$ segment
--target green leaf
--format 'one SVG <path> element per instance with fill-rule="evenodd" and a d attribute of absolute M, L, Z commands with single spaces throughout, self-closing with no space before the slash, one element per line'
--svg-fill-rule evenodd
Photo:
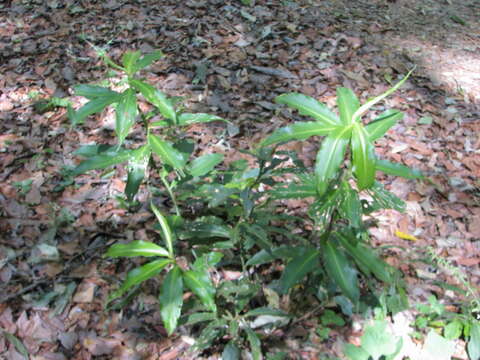
<path fill-rule="evenodd" d="M 381 183 L 375 182 L 372 188 L 368 190 L 374 201 L 371 207 L 372 207 L 371 211 L 375 211 L 381 209 L 392 209 L 396 210 L 400 212 L 404 212 L 406 207 L 405 202 L 392 193 L 385 189 Z"/>
<path fill-rule="evenodd" d="M 266 307 L 261 307 L 249 311 L 242 316 L 247 317 L 262 316 L 266 315 L 280 317 L 289 317 L 291 316 L 287 313 L 279 309 L 274 309 Z"/>
<path fill-rule="evenodd" d="M 446 339 L 439 335 L 432 329 L 428 334 L 425 340 L 423 348 L 419 358 L 429 360 L 450 360 L 452 355 L 455 353 L 455 342 L 446 340 Z"/>
<path fill-rule="evenodd" d="M 240 350 L 235 343 L 231 340 L 225 347 L 222 353 L 222 360 L 239 360 L 240 358 Z"/>
<path fill-rule="evenodd" d="M 164 57 L 164 55 L 161 51 L 157 50 L 151 53 L 147 54 L 146 54 L 139 59 L 135 64 L 134 68 L 133 69 L 133 73 L 135 73 L 140 70 L 150 65 L 154 62 Z"/>
<path fill-rule="evenodd" d="M 117 151 L 118 146 L 111 146 L 104 144 L 96 144 L 92 145 L 85 145 L 80 147 L 80 148 L 73 152 L 73 155 L 80 156 L 87 158 L 95 156 L 104 153 L 111 153 L 115 154 Z"/>
<path fill-rule="evenodd" d="M 355 111 L 355 112 L 352 117 L 353 121 L 359 121 L 361 117 L 362 116 L 374 105 L 382 100 L 397 90 L 409 77 L 414 70 L 415 68 L 411 69 L 406 76 L 394 86 L 390 89 L 388 90 L 384 93 L 376 97 L 369 101 L 368 101 Z"/>
<path fill-rule="evenodd" d="M 135 72 L 135 65 L 140 57 L 142 52 L 138 51 L 128 51 L 123 55 L 122 60 L 123 67 L 125 68 L 126 73 L 130 76 L 134 74 Z"/>
<path fill-rule="evenodd" d="M 162 234 L 168 250 L 169 255 L 173 258 L 173 253 L 174 255 L 173 248 L 174 238 L 167 220 L 163 215 L 153 203 L 151 203 L 151 207 L 160 225 L 162 230 Z"/>
<path fill-rule="evenodd" d="M 138 91 L 142 93 L 146 100 L 152 104 L 157 107 L 161 114 L 166 118 L 176 122 L 176 113 L 173 104 L 172 100 L 167 97 L 164 93 L 150 85 L 146 83 L 139 80 L 134 79 L 130 81 L 130 85 L 134 87 Z"/>
<path fill-rule="evenodd" d="M 322 196 L 316 199 L 315 201 L 310 207 L 308 211 L 309 216 L 316 221 L 317 225 L 321 228 L 325 229 L 330 222 L 332 216 L 339 205 L 342 201 L 343 191 L 339 186 L 336 190 L 334 187 L 330 187 L 330 190 L 328 191 Z"/>
<path fill-rule="evenodd" d="M 121 149 L 117 151 L 111 151 L 103 153 L 99 155 L 94 156 L 80 163 L 73 171 L 73 175 L 78 175 L 94 169 L 103 169 L 126 161 L 132 158 L 135 150 L 127 150 Z"/>
<path fill-rule="evenodd" d="M 144 179 L 151 153 L 151 149 L 147 144 L 137 151 L 133 157 L 129 160 L 127 168 L 128 173 L 126 186 L 125 191 L 128 201 L 133 201 L 134 197 L 138 191 L 139 188 L 143 180 Z"/>
<path fill-rule="evenodd" d="M 121 98 L 121 94 L 115 93 L 115 95 L 105 96 L 94 98 L 84 105 L 74 113 L 74 117 L 72 121 L 74 125 L 82 123 L 87 117 L 93 114 L 101 112 L 107 106 L 114 103 L 119 101 Z"/>
<path fill-rule="evenodd" d="M 247 266 L 253 266 L 260 265 L 271 262 L 278 258 L 285 259 L 290 259 L 295 257 L 299 257 L 305 254 L 309 249 L 304 247 L 296 246 L 289 246 L 283 245 L 279 247 L 266 250 L 267 249 L 262 249 L 249 259 L 246 263 Z"/>
<path fill-rule="evenodd" d="M 298 122 L 286 127 L 278 129 L 274 132 L 262 142 L 261 146 L 268 146 L 276 143 L 285 142 L 293 140 L 304 140 L 312 136 L 318 135 L 320 136 L 327 135 L 339 128 L 339 125 L 335 124 L 325 124 L 318 122 Z"/>
<path fill-rule="evenodd" d="M 8 341 L 9 343 L 13 345 L 18 352 L 22 355 L 25 360 L 29 360 L 29 354 L 28 350 L 25 346 L 21 340 L 14 335 L 6 331 L 1 331 L 0 329 L 0 331 Z"/>
<path fill-rule="evenodd" d="M 343 349 L 344 353 L 348 359 L 353 360 L 369 360 L 370 356 L 368 352 L 361 348 L 349 343 L 346 343 Z"/>
<path fill-rule="evenodd" d="M 324 241 L 323 251 L 324 249 L 324 261 L 327 272 L 333 279 L 342 291 L 343 294 L 351 300 L 354 304 L 358 302 L 360 293 L 359 292 L 357 276 L 355 269 L 352 266 L 343 252 L 338 248 L 336 244 L 333 244 L 331 240 Z"/>
<path fill-rule="evenodd" d="M 147 242 L 142 240 L 137 240 L 126 244 L 115 244 L 110 247 L 105 255 L 105 256 L 114 258 L 121 257 L 133 257 L 138 256 L 151 257 L 156 256 L 165 257 L 169 257 L 169 254 L 167 250 L 160 246 L 151 242 Z"/>
<path fill-rule="evenodd" d="M 470 330 L 470 334 L 467 346 L 468 354 L 470 359 L 472 360 L 476 360 L 480 359 L 480 322 L 477 320 L 472 320 L 472 322 Z"/>
<path fill-rule="evenodd" d="M 135 91 L 131 89 L 127 89 L 123 94 L 116 108 L 116 124 L 115 131 L 118 138 L 118 146 L 121 146 L 124 140 L 128 134 L 131 128 L 135 122 L 136 117 L 138 114 Z"/>
<path fill-rule="evenodd" d="M 368 134 L 369 140 L 372 142 L 383 136 L 392 126 L 396 124 L 396 122 L 402 119 L 404 114 L 397 110 L 391 109 L 386 111 L 380 115 L 375 119 L 367 125 L 366 124 L 365 129 Z"/>
<path fill-rule="evenodd" d="M 126 278 L 120 288 L 109 295 L 107 302 L 108 303 L 117 298 L 120 297 L 133 286 L 141 283 L 155 276 L 161 272 L 163 268 L 173 261 L 169 259 L 161 259 L 154 261 L 150 262 L 138 268 L 133 269 L 128 273 Z"/>
<path fill-rule="evenodd" d="M 205 123 L 215 121 L 221 121 L 228 122 L 228 121 L 218 116 L 204 113 L 182 113 L 178 118 L 178 125 L 189 125 L 197 123 Z"/>
<path fill-rule="evenodd" d="M 195 222 L 189 223 L 185 230 L 181 230 L 178 234 L 179 239 L 183 240 L 187 239 L 196 238 L 204 239 L 205 238 L 213 238 L 218 237 L 227 239 L 231 237 L 231 230 L 228 226 L 224 225 L 204 223 L 199 221 Z"/>
<path fill-rule="evenodd" d="M 189 315 L 185 325 L 194 325 L 198 323 L 208 321 L 208 322 L 212 321 L 216 319 L 216 315 L 215 313 L 205 312 L 199 312 Z"/>
<path fill-rule="evenodd" d="M 456 319 L 454 319 L 454 320 L 446 325 L 444 329 L 444 337 L 448 340 L 454 340 L 459 338 L 462 334 L 463 328 L 463 324 L 460 320 Z"/>
<path fill-rule="evenodd" d="M 398 338 L 392 335 L 387 329 L 387 321 L 375 321 L 373 325 L 367 327 L 361 338 L 361 347 L 372 356 L 373 360 L 378 360 L 384 355 L 387 359 L 391 359 L 399 353 L 403 344 L 402 338 Z"/>
<path fill-rule="evenodd" d="M 319 102 L 315 99 L 309 96 L 299 93 L 288 93 L 276 97 L 275 101 L 280 104 L 285 104 L 290 107 L 298 110 L 300 114 L 310 116 L 319 122 L 325 125 L 325 126 L 330 125 L 328 126 L 340 125 L 341 123 L 337 115 L 332 112 L 325 104 Z"/>
<path fill-rule="evenodd" d="M 339 326 L 343 326 L 345 325 L 345 321 L 341 316 L 337 314 L 333 311 L 329 309 L 326 309 L 321 317 L 321 324 L 325 326 L 334 325 Z"/>
<path fill-rule="evenodd" d="M 87 98 L 91 100 L 97 98 L 108 98 L 120 96 L 120 94 L 108 88 L 100 86 L 83 84 L 73 86 L 74 92 L 76 96 L 82 96 Z"/>
<path fill-rule="evenodd" d="M 323 195 L 327 189 L 329 181 L 334 178 L 340 166 L 344 160 L 345 152 L 349 141 L 350 131 L 348 128 L 343 128 L 336 131 L 324 139 L 317 155 L 315 167 L 315 172 L 317 180 L 317 187 L 318 195 Z"/>
<path fill-rule="evenodd" d="M 317 194 L 317 190 L 315 185 L 309 184 L 300 184 L 290 183 L 287 187 L 279 186 L 275 187 L 267 192 L 271 197 L 272 200 L 287 199 L 299 199 L 311 197 L 315 197 Z"/>
<path fill-rule="evenodd" d="M 218 311 L 214 299 L 215 293 L 215 289 L 211 281 L 207 271 L 201 271 L 203 272 L 189 270 L 183 273 L 183 277 L 185 284 L 195 295 L 199 297 L 202 303 L 206 306 L 208 310 L 215 312 Z"/>
<path fill-rule="evenodd" d="M 355 243 L 357 244 L 352 244 L 352 240 L 348 238 L 346 234 L 339 233 L 335 233 L 336 237 L 352 258 L 363 267 L 371 271 L 378 279 L 387 283 L 391 283 L 392 279 L 391 275 L 388 269 L 388 265 L 376 256 L 373 249 L 368 247 L 360 242 Z M 367 276 L 370 274 L 364 274 Z"/>
<path fill-rule="evenodd" d="M 269 251 L 273 248 L 273 244 L 269 238 L 269 234 L 260 226 L 256 224 L 250 224 L 243 222 L 241 228 L 244 232 L 245 237 L 251 239 L 256 244 L 263 249 Z"/>
<path fill-rule="evenodd" d="M 214 169 L 214 167 L 223 161 L 224 156 L 221 154 L 211 153 L 213 154 L 207 154 L 196 158 L 190 163 L 190 167 L 189 171 L 192 176 L 197 177 L 203 176 L 207 174 Z"/>
<path fill-rule="evenodd" d="M 359 100 L 358 99 L 352 90 L 348 88 L 341 87 L 337 89 L 337 105 L 339 110 L 341 123 L 345 125 L 349 125 L 349 124 L 353 123 L 353 115 L 360 106 Z"/>
<path fill-rule="evenodd" d="M 181 310 L 183 303 L 183 283 L 181 270 L 178 266 L 174 266 L 167 275 L 163 281 L 159 297 L 160 309 L 162 320 L 169 336 L 172 334 L 177 326 L 178 320 L 181 314 Z"/>
<path fill-rule="evenodd" d="M 212 252 L 206 253 L 196 259 L 192 267 L 192 270 L 197 271 L 205 271 L 212 267 L 213 267 L 218 264 L 221 260 L 223 256 L 223 254 L 219 252 L 213 251 Z"/>
<path fill-rule="evenodd" d="M 261 346 L 261 342 L 259 338 L 255 332 L 249 327 L 248 326 L 244 328 L 244 329 L 247 335 L 247 339 L 250 345 L 251 350 L 252 354 L 253 360 L 261 360 L 262 358 Z"/>
<path fill-rule="evenodd" d="M 280 287 L 280 293 L 286 294 L 291 287 L 301 280 L 310 272 L 314 271 L 318 267 L 319 253 L 317 250 L 312 249 L 304 255 L 295 258 L 290 261 L 285 268 L 279 281 Z"/>
<path fill-rule="evenodd" d="M 403 177 L 409 179 L 423 179 L 424 177 L 422 173 L 418 170 L 414 169 L 410 169 L 410 168 L 404 165 L 390 162 L 386 160 L 381 160 L 377 159 L 375 164 L 376 169 L 390 175 L 398 176 Z"/>
<path fill-rule="evenodd" d="M 164 163 L 176 169 L 183 169 L 186 163 L 186 160 L 182 153 L 173 147 L 171 143 L 163 140 L 155 135 L 151 134 L 148 137 L 149 144 L 152 149 L 160 158 Z"/>
<path fill-rule="evenodd" d="M 362 225 L 362 206 L 361 202 L 359 198 L 358 192 L 352 189 L 348 181 L 343 181 L 340 188 L 341 194 L 342 199 L 340 205 L 337 209 L 341 216 L 342 217 L 349 221 L 351 226 L 359 229 Z"/>
<path fill-rule="evenodd" d="M 368 136 L 362 124 L 355 123 L 353 128 L 352 137 L 352 146 L 353 168 L 357 181 L 357 185 L 360 191 L 361 190 L 371 187 L 375 180 L 376 161 L 374 153 L 374 148 L 368 137 Z"/>

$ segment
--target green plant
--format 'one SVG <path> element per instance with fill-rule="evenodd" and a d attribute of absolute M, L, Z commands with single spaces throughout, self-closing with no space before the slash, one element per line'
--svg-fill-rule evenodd
<path fill-rule="evenodd" d="M 243 347 L 249 347 L 252 358 L 257 360 L 262 358 L 261 339 L 255 330 L 271 328 L 279 324 L 287 324 L 291 317 L 282 310 L 271 307 L 259 307 L 249 310 L 249 303 L 260 295 L 261 288 L 258 282 L 247 279 L 243 279 L 235 281 L 225 281 L 217 288 L 217 302 L 219 310 L 216 314 L 206 313 L 194 313 L 188 316 L 186 324 L 192 325 L 201 322 L 206 323 L 197 340 L 195 347 L 201 351 L 213 345 L 214 341 L 221 338 L 228 341 L 223 351 L 223 359 L 239 359 Z"/>
<path fill-rule="evenodd" d="M 403 342 L 402 338 L 396 337 L 387 330 L 388 323 L 385 321 L 378 321 L 378 320 L 366 328 L 364 333 L 361 338 L 361 346 L 359 347 L 352 344 L 346 344 L 344 348 L 345 355 L 351 360 L 377 360 L 381 359 L 386 360 L 393 360 L 401 350 L 403 345 Z"/>
<path fill-rule="evenodd" d="M 213 314 L 218 311 L 214 301 L 215 289 L 208 273 L 208 267 L 214 266 L 223 256 L 217 252 L 212 252 L 201 257 L 188 269 L 184 269 L 178 264 L 175 254 L 174 247 L 175 237 L 165 216 L 152 204 L 152 209 L 155 214 L 160 225 L 165 247 L 160 246 L 154 243 L 140 240 L 124 244 L 116 244 L 111 246 L 105 255 L 111 258 L 140 256 L 158 258 L 130 271 L 119 289 L 109 295 L 107 304 L 123 295 L 143 282 L 157 275 L 167 268 L 167 273 L 163 280 L 159 296 L 160 310 L 163 322 L 168 334 L 172 334 L 176 327 L 181 314 L 184 286 L 192 291 L 201 301 L 205 308 Z"/>
<path fill-rule="evenodd" d="M 302 121 L 277 130 L 262 142 L 263 146 L 295 140 L 304 140 L 312 136 L 325 136 L 317 155 L 314 174 L 296 171 L 297 181 L 290 182 L 287 186 L 275 185 L 268 194 L 274 199 L 311 198 L 315 199 L 308 212 L 313 222 L 312 242 L 303 250 L 289 253 L 289 261 L 280 280 L 280 292 L 285 293 L 308 273 L 317 273 L 327 285 L 332 279 L 336 286 L 355 308 L 360 309 L 360 289 L 358 283 L 358 270 L 364 274 L 367 284 L 371 284 L 372 275 L 382 282 L 389 284 L 398 283 L 395 271 L 380 259 L 368 244 L 367 226 L 362 221 L 363 215 L 384 208 L 392 208 L 400 211 L 404 211 L 404 203 L 375 180 L 376 171 L 412 179 L 422 178 L 421 174 L 404 166 L 379 159 L 375 156 L 373 142 L 379 138 L 404 115 L 398 110 L 387 110 L 365 126 L 361 121 L 361 117 L 373 106 L 400 87 L 412 72 L 386 92 L 361 105 L 353 92 L 346 88 L 339 88 L 337 92 L 338 116 L 317 100 L 299 93 L 284 94 L 276 98 L 277 103 L 286 104 L 302 114 L 313 117 L 316 121 Z M 360 194 L 362 190 L 373 200 L 361 199 Z M 323 272 L 318 265 L 322 260 L 326 271 Z M 272 249 L 271 254 L 275 255 L 276 249 Z"/>
<path fill-rule="evenodd" d="M 431 328 L 441 331 L 446 341 L 460 338 L 464 338 L 467 343 L 467 349 L 470 359 L 476 359 L 480 357 L 480 323 L 477 317 L 480 312 L 480 297 L 478 292 L 471 283 L 466 275 L 460 268 L 438 254 L 436 250 L 432 247 L 426 247 L 426 253 L 427 257 L 426 261 L 429 265 L 438 267 L 446 271 L 460 284 L 462 288 L 436 280 L 434 283 L 441 287 L 458 294 L 457 299 L 465 298 L 456 302 L 457 311 L 449 311 L 446 306 L 439 302 L 434 295 L 429 296 L 428 303 L 416 305 L 419 313 L 415 321 L 415 326 L 420 330 Z"/>
<path fill-rule="evenodd" d="M 316 330 L 317 335 L 319 336 L 321 340 L 327 340 L 330 336 L 331 326 L 344 326 L 345 322 L 343 318 L 331 310 L 327 309 L 323 314 L 320 319 L 320 326 Z"/>
<path fill-rule="evenodd" d="M 180 323 L 203 326 L 196 345 L 199 350 L 213 345 L 220 339 L 225 341 L 224 358 L 238 359 L 243 344 L 247 344 L 254 359 L 262 358 L 261 341 L 266 335 L 264 329 L 288 322 L 290 317 L 268 293 L 277 293 L 272 297 L 294 293 L 295 285 L 304 281 L 306 294 L 323 301 L 333 298 L 346 315 L 365 310 L 368 305 L 381 303 L 384 308 L 396 312 L 404 306 L 402 286 L 398 272 L 386 264 L 369 245 L 368 226 L 361 217 L 383 208 L 404 209 L 404 203 L 374 180 L 376 171 L 413 179 L 422 178 L 421 174 L 404 166 L 375 158 L 373 143 L 403 116 L 398 110 L 388 110 L 366 126 L 359 120 L 372 106 L 396 90 L 409 75 L 385 93 L 362 105 L 350 89 L 338 88 L 339 117 L 312 97 L 294 93 L 278 96 L 277 102 L 299 110 L 301 114 L 312 116 L 316 121 L 295 123 L 272 134 L 254 151 L 242 151 L 256 162 L 252 167 L 246 159 L 219 166 L 224 156 L 215 153 L 193 158 L 194 146 L 181 130 L 192 123 L 224 120 L 214 115 L 183 113 L 176 101 L 135 76 L 139 71 L 162 57 L 160 51 L 141 56 L 140 52 L 127 52 L 122 58 L 122 65 L 117 65 L 103 52 L 99 53 L 109 67 L 126 75 L 116 90 L 99 85 L 78 85 L 75 93 L 90 100 L 77 111 L 68 110 L 73 125 L 81 124 L 86 117 L 112 105 L 116 114 L 115 132 L 118 142 L 114 145 L 99 144 L 83 146 L 75 154 L 87 158 L 72 171 L 72 176 L 96 169 L 104 169 L 123 163 L 127 163 L 126 204 L 132 204 L 142 182 L 147 178 L 152 195 L 167 194 L 173 204 L 164 215 L 151 203 L 166 246 L 140 240 L 111 246 L 105 255 L 111 258 L 141 256 L 155 259 L 129 272 L 123 284 L 109 296 L 108 305 L 115 301 L 120 308 L 134 296 L 141 283 L 155 276 L 163 276 L 159 299 L 162 321 L 170 335 Z M 326 136 L 320 148 L 313 174 L 292 152 L 276 151 L 275 144 L 293 140 L 303 140 L 315 135 Z M 282 213 L 277 200 L 314 198 L 308 212 L 311 230 L 305 230 L 305 219 Z M 243 274 L 241 280 L 220 282 L 216 287 L 209 274 L 214 266 L 231 267 Z M 248 269 L 277 261 L 287 263 L 280 275 L 261 280 Z M 135 148 L 126 138 L 138 119 L 144 131 L 144 143 Z M 389 290 L 379 297 L 359 297 L 362 291 L 374 293 L 378 284 L 376 280 L 388 284 Z M 140 95 L 155 108 L 146 114 L 139 111 L 136 100 Z M 339 316 L 326 312 L 322 318 L 322 328 L 327 330 L 333 318 L 342 320 Z M 184 304 L 183 291 L 190 289 L 200 301 Z M 161 121 L 151 121 L 156 114 L 162 115 Z M 359 285 L 359 274 L 363 274 L 364 286 Z M 300 303 L 297 311 L 308 305 Z M 159 178 L 150 175 L 152 169 Z"/>
<path fill-rule="evenodd" d="M 122 163 L 127 163 L 128 174 L 125 192 L 128 203 L 132 202 L 145 176 L 150 165 L 157 169 L 165 188 L 175 204 L 175 199 L 171 190 L 177 180 L 169 180 L 169 174 L 173 173 L 178 177 L 185 177 L 188 173 L 192 176 L 201 176 L 214 168 L 224 157 L 219 154 L 208 154 L 188 162 L 193 149 L 193 144 L 182 136 L 179 130 L 192 124 L 223 120 L 217 116 L 200 113 L 195 114 L 182 112 L 176 105 L 178 99 L 170 98 L 162 92 L 136 77 L 137 72 L 164 56 L 158 51 L 142 56 L 139 51 L 124 53 L 121 66 L 112 61 L 103 51 L 99 53 L 108 66 L 126 75 L 122 85 L 117 86 L 124 88 L 121 93 L 110 88 L 96 85 L 79 85 L 74 87 L 75 95 L 82 96 L 90 100 L 76 111 L 69 107 L 69 118 L 74 126 L 82 123 L 90 115 L 102 112 L 109 104 L 114 106 L 116 116 L 115 131 L 118 140 L 116 145 L 90 145 L 84 146 L 77 150 L 74 154 L 87 158 L 72 171 L 74 176 L 96 169 L 104 169 Z M 128 135 L 136 122 L 138 117 L 142 120 L 146 144 L 133 149 L 128 149 L 123 146 Z M 137 101 L 138 95 L 143 95 L 146 101 L 154 106 L 154 110 L 146 114 L 139 111 Z M 158 112 L 164 120 L 152 122 L 148 121 Z M 160 169 L 153 160 L 153 153 L 160 158 Z M 153 128 L 162 128 L 163 134 L 154 134 Z M 175 205 L 177 215 L 180 209 Z"/>

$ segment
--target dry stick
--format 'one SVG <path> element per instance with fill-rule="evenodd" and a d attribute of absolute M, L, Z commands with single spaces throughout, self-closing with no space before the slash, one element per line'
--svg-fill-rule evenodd
<path fill-rule="evenodd" d="M 308 312 L 299 318 L 296 319 L 292 321 L 291 325 L 294 325 L 311 317 L 312 316 L 313 316 L 320 310 L 324 308 L 324 305 L 319 305 L 312 310 Z"/>

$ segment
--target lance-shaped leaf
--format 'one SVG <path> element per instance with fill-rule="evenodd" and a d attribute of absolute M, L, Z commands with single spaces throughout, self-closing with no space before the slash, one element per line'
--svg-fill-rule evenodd
<path fill-rule="evenodd" d="M 317 225 L 321 228 L 325 229 L 331 221 L 331 218 L 337 208 L 342 201 L 343 192 L 341 188 L 330 187 L 329 191 L 325 193 L 325 196 L 318 197 L 315 201 L 310 207 L 308 211 L 309 216 L 314 219 Z"/>
<path fill-rule="evenodd" d="M 376 256 L 373 249 L 368 247 L 355 239 L 353 241 L 349 238 L 347 234 L 341 233 L 335 233 L 335 236 L 342 245 L 354 260 L 362 266 L 362 267 L 367 269 L 373 273 L 378 279 L 387 283 L 392 283 L 392 278 L 388 268 L 388 265 Z M 368 276 L 370 274 L 364 274 Z"/>
<path fill-rule="evenodd" d="M 262 358 L 261 346 L 261 342 L 257 334 L 248 326 L 247 325 L 244 329 L 247 335 L 247 339 L 250 345 L 251 351 L 252 356 L 253 360 L 261 360 Z"/>
<path fill-rule="evenodd" d="M 208 310 L 215 312 L 218 311 L 214 299 L 215 293 L 215 289 L 211 281 L 207 271 L 194 271 L 190 270 L 183 273 L 183 277 L 185 284 L 195 295 L 199 297 L 202 303 L 206 306 Z"/>
<path fill-rule="evenodd" d="M 381 160 L 377 159 L 375 165 L 377 170 L 385 173 L 391 175 L 403 177 L 409 179 L 420 179 L 424 178 L 423 174 L 419 170 L 413 169 L 401 164 L 395 163 L 390 162 L 386 160 Z"/>
<path fill-rule="evenodd" d="M 285 142 L 293 140 L 303 140 L 315 135 L 320 136 L 328 135 L 339 128 L 339 125 L 335 124 L 327 124 L 320 122 L 298 122 L 283 128 L 278 129 L 274 132 L 262 142 L 262 146 L 268 146 L 276 143 Z"/>
<path fill-rule="evenodd" d="M 128 51 L 123 55 L 122 60 L 123 67 L 124 67 L 127 74 L 129 76 L 133 75 L 135 71 L 135 65 L 140 57 L 142 52 L 138 51 Z"/>
<path fill-rule="evenodd" d="M 341 185 L 341 200 L 340 207 L 336 207 L 342 218 L 347 219 L 352 227 L 359 228 L 362 226 L 362 205 L 358 196 L 358 192 L 352 189 L 348 181 L 343 181 Z"/>
<path fill-rule="evenodd" d="M 178 118 L 178 125 L 184 125 L 182 126 L 198 123 L 205 123 L 215 121 L 221 121 L 228 122 L 228 121 L 218 116 L 204 113 L 182 113 Z"/>
<path fill-rule="evenodd" d="M 214 154 L 207 154 L 194 159 L 191 163 L 189 167 L 189 171 L 191 175 L 196 177 L 203 176 L 207 174 L 214 169 L 214 167 L 223 161 L 224 156 L 221 154 L 212 153 Z"/>
<path fill-rule="evenodd" d="M 267 316 L 286 317 L 290 317 L 290 315 L 282 310 L 265 307 L 259 307 L 261 308 L 256 308 L 247 312 L 243 316 L 247 318 L 249 317 L 258 316 Z"/>
<path fill-rule="evenodd" d="M 269 234 L 260 225 L 254 224 L 250 224 L 246 222 L 240 224 L 243 231 L 244 237 L 252 241 L 260 247 L 270 252 L 273 247 L 273 244 L 269 238 Z"/>
<path fill-rule="evenodd" d="M 153 203 L 151 203 L 151 207 L 154 213 L 158 220 L 162 230 L 162 234 L 168 250 L 169 255 L 173 258 L 173 249 L 174 237 L 167 220 L 163 215 Z"/>
<path fill-rule="evenodd" d="M 337 89 L 337 105 L 339 110 L 341 123 L 345 125 L 350 125 L 353 121 L 353 115 L 360 106 L 358 99 L 352 90 L 348 88 L 341 87 Z"/>
<path fill-rule="evenodd" d="M 376 161 L 374 153 L 374 148 L 363 126 L 359 123 L 355 123 L 353 127 L 352 136 L 352 152 L 354 171 L 357 179 L 357 183 L 359 190 L 363 190 L 372 186 L 375 179 Z"/>
<path fill-rule="evenodd" d="M 477 320 L 472 320 L 468 345 L 467 346 L 468 354 L 471 360 L 472 359 L 480 359 L 480 322 Z"/>
<path fill-rule="evenodd" d="M 82 84 L 72 87 L 74 88 L 74 92 L 76 96 L 82 96 L 87 98 L 91 100 L 96 98 L 103 97 L 111 97 L 120 96 L 120 94 L 108 88 L 95 85 Z"/>
<path fill-rule="evenodd" d="M 352 266 L 343 252 L 338 248 L 336 244 L 333 244 L 331 240 L 324 241 L 323 251 L 325 266 L 328 274 L 330 275 L 341 290 L 343 294 L 351 300 L 355 305 L 359 298 L 359 292 L 357 275 L 355 270 Z"/>
<path fill-rule="evenodd" d="M 132 287 L 145 281 L 155 276 L 160 273 L 165 266 L 166 266 L 173 261 L 169 259 L 161 259 L 154 261 L 150 262 L 138 268 L 133 269 L 128 273 L 126 278 L 119 289 L 110 294 L 108 298 L 108 302 L 120 297 Z"/>
<path fill-rule="evenodd" d="M 181 169 L 186 165 L 186 160 L 182 153 L 173 147 L 171 143 L 163 140 L 156 135 L 150 134 L 148 137 L 148 141 L 151 148 L 160 158 L 164 163 L 170 166 L 175 169 Z"/>
<path fill-rule="evenodd" d="M 351 129 L 347 127 L 336 130 L 332 135 L 330 135 L 324 139 L 316 158 L 315 171 L 317 182 L 317 189 L 319 196 L 323 195 L 327 188 L 330 180 L 334 178 L 341 164 L 344 160 L 345 153 L 349 140 Z"/>
<path fill-rule="evenodd" d="M 290 107 L 298 110 L 300 114 L 310 116 L 319 122 L 327 126 L 332 126 L 341 124 L 339 119 L 337 115 L 332 112 L 326 105 L 309 96 L 299 93 L 288 93 L 276 97 L 275 101 L 280 104 L 285 104 Z"/>
<path fill-rule="evenodd" d="M 137 240 L 126 244 L 115 244 L 110 247 L 105 255 L 105 256 L 113 258 L 124 257 L 133 257 L 137 256 L 152 257 L 156 256 L 163 257 L 169 257 L 168 251 L 164 248 L 154 243 L 141 240 Z"/>
<path fill-rule="evenodd" d="M 397 121 L 402 119 L 404 114 L 397 110 L 391 109 L 386 111 L 380 115 L 373 121 L 366 125 L 365 130 L 367 131 L 370 141 L 372 142 L 383 136 L 392 126 L 396 124 Z"/>
<path fill-rule="evenodd" d="M 195 238 L 199 239 L 220 237 L 221 238 L 231 238 L 231 230 L 228 226 L 224 225 L 216 224 L 211 224 L 203 222 L 198 221 L 198 222 L 189 223 L 186 227 L 178 232 L 178 237 L 182 240 Z"/>
<path fill-rule="evenodd" d="M 315 197 L 317 194 L 317 190 L 315 185 L 311 184 L 298 184 L 292 183 L 285 187 L 275 187 L 268 192 L 272 199 L 299 199 L 311 197 Z"/>
<path fill-rule="evenodd" d="M 107 106 L 114 103 L 119 101 L 121 98 L 121 94 L 116 93 L 109 96 L 103 96 L 95 98 L 91 100 L 76 111 L 73 115 L 73 119 L 71 119 L 73 124 L 79 124 L 83 122 L 85 118 L 93 114 L 101 112 Z"/>
<path fill-rule="evenodd" d="M 355 111 L 355 112 L 352 117 L 354 122 L 355 121 L 359 121 L 360 119 L 372 106 L 381 101 L 388 96 L 397 90 L 409 77 L 414 70 L 415 68 L 411 69 L 406 76 L 394 86 L 388 90 L 384 93 L 376 97 L 369 101 L 368 101 Z"/>
<path fill-rule="evenodd" d="M 135 150 L 127 150 L 121 149 L 117 151 L 109 151 L 92 157 L 80 163 L 73 171 L 74 175 L 78 175 L 94 169 L 103 169 L 126 161 L 130 159 L 133 155 Z"/>
<path fill-rule="evenodd" d="M 121 146 L 124 140 L 128 134 L 135 121 L 138 112 L 136 100 L 136 95 L 134 89 L 128 88 L 122 95 L 121 99 L 118 104 L 116 108 L 116 122 L 115 131 L 118 138 L 118 146 Z"/>
<path fill-rule="evenodd" d="M 112 146 L 104 144 L 93 144 L 89 145 L 84 145 L 79 148 L 73 152 L 73 155 L 79 156 L 87 158 L 102 154 L 103 153 L 113 153 L 117 152 L 117 146 Z"/>
<path fill-rule="evenodd" d="M 160 51 L 158 50 L 151 53 L 147 54 L 146 54 L 138 60 L 133 68 L 133 73 L 135 73 L 140 70 L 148 66 L 154 62 L 162 58 L 165 55 Z"/>
<path fill-rule="evenodd" d="M 286 294 L 290 288 L 305 277 L 309 273 L 313 271 L 318 267 L 319 253 L 316 249 L 311 249 L 305 254 L 301 256 L 295 258 L 291 260 L 285 268 L 279 281 L 280 285 L 280 293 Z"/>
<path fill-rule="evenodd" d="M 385 189 L 383 185 L 379 182 L 375 182 L 373 186 L 367 190 L 374 200 L 371 204 L 371 211 L 375 211 L 381 209 L 392 209 L 396 210 L 400 212 L 404 212 L 406 208 L 405 202 L 392 193 Z"/>
<path fill-rule="evenodd" d="M 129 160 L 127 170 L 128 170 L 127 183 L 125 189 L 125 193 L 129 201 L 133 201 L 134 197 L 138 191 L 139 188 L 145 176 L 146 171 L 150 157 L 151 151 L 150 147 L 146 145 L 137 150 L 137 151 L 133 157 Z"/>
<path fill-rule="evenodd" d="M 150 85 L 146 83 L 139 80 L 134 79 L 128 83 L 138 91 L 142 93 L 146 100 L 152 104 L 157 107 L 161 114 L 166 118 L 176 122 L 176 113 L 172 101 L 164 93 Z"/>
<path fill-rule="evenodd" d="M 312 249 L 304 247 L 296 246 L 289 246 L 283 245 L 277 248 L 268 249 L 268 250 L 263 249 L 258 252 L 249 259 L 246 264 L 248 266 L 252 266 L 265 264 L 273 261 L 276 259 L 290 259 L 302 256 Z"/>
<path fill-rule="evenodd" d="M 171 335 L 177 326 L 178 320 L 181 314 L 181 310 L 183 303 L 183 282 L 181 270 L 178 266 L 174 266 L 167 275 L 162 284 L 159 299 L 161 316 L 168 335 Z"/>

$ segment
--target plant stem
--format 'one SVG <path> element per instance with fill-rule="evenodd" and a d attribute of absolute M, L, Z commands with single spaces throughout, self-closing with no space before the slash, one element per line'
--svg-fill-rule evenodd
<path fill-rule="evenodd" d="M 171 199 L 173 203 L 175 211 L 177 216 L 181 216 L 181 213 L 174 194 L 169 183 L 168 182 L 165 176 L 162 176 L 162 174 L 160 174 L 160 177 Z"/>

